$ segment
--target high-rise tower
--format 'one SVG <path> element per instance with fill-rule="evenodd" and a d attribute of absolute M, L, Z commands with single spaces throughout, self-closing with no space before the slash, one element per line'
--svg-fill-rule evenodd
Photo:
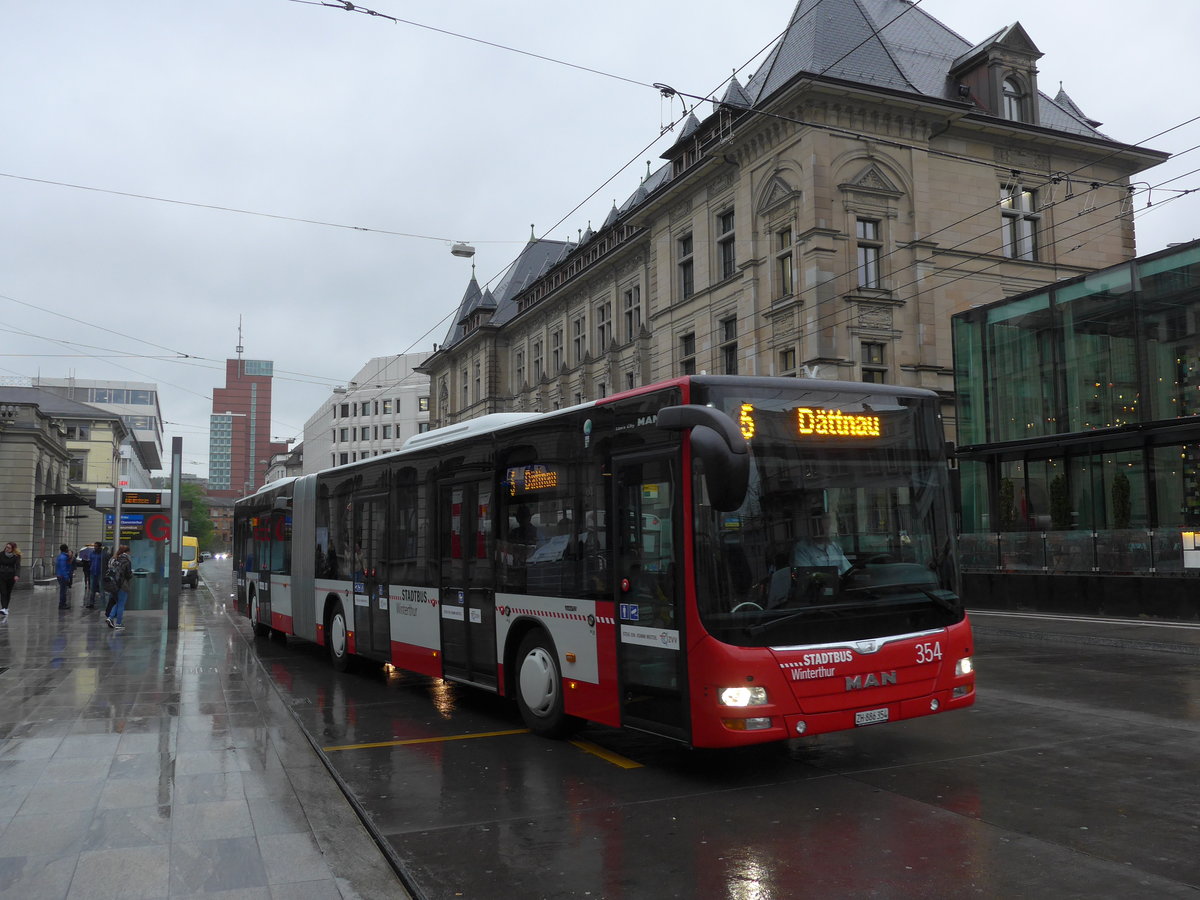
<path fill-rule="evenodd" d="M 269 460 L 273 453 L 287 452 L 287 443 L 271 442 L 272 390 L 273 362 L 268 360 L 248 360 L 242 358 L 241 327 L 239 321 L 239 341 L 236 358 L 226 360 L 226 379 L 224 388 L 214 388 L 211 414 L 208 494 L 215 497 L 240 497 L 251 493 L 263 484 Z"/>

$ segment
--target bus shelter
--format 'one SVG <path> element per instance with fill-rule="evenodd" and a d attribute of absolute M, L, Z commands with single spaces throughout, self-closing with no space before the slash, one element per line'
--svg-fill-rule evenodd
<path fill-rule="evenodd" d="M 114 512 L 111 507 L 105 514 L 105 545 L 111 547 L 117 544 L 127 544 L 130 548 L 133 577 L 126 606 L 126 610 L 156 610 L 165 608 L 168 594 L 169 579 L 174 573 L 170 573 L 170 491 L 124 491 L 122 496 L 119 540 L 114 541 Z"/>

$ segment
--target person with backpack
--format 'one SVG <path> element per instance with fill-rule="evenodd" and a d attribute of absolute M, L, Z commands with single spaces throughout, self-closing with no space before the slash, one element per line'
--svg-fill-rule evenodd
<path fill-rule="evenodd" d="M 74 561 L 73 556 L 67 544 L 60 544 L 60 551 L 55 561 L 55 570 L 59 591 L 59 603 L 57 607 L 61 610 L 70 609 L 70 590 L 73 578 Z"/>
<path fill-rule="evenodd" d="M 111 629 L 124 630 L 123 617 L 128 595 L 128 586 L 132 578 L 132 564 L 129 554 L 129 546 L 122 544 L 106 569 L 104 580 L 105 590 L 110 592 L 110 599 L 104 618 Z"/>
<path fill-rule="evenodd" d="M 102 542 L 98 541 L 94 544 L 89 560 L 90 583 L 86 598 L 85 609 L 95 609 L 98 594 L 104 597 L 107 605 L 107 597 L 103 584 L 103 577 L 112 556 Z"/>

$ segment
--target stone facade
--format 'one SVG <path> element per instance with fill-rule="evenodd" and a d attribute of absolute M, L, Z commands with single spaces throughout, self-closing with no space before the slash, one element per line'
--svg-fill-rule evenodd
<path fill-rule="evenodd" d="M 743 89 L 737 80 L 702 122 L 692 116 L 665 161 L 598 230 L 568 244 L 532 277 L 519 278 L 520 259 L 495 295 L 469 290 L 447 342 L 421 367 L 431 375 L 434 427 L 492 412 L 558 408 L 692 372 L 782 375 L 884 382 L 928 388 L 947 398 L 948 436 L 954 435 L 951 314 L 1133 257 L 1135 251 L 1129 179 L 1166 155 L 1109 140 L 1062 94 L 1054 101 L 1037 93 L 1035 61 L 1041 55 L 1018 24 L 954 58 L 954 45 L 927 16 L 912 37 L 946 57 L 944 95 L 844 77 L 781 72 L 781 53 Z M 795 59 L 806 2 L 802 0 L 781 43 Z M 544 252 L 550 242 L 531 240 L 524 253 Z"/>
<path fill-rule="evenodd" d="M 72 507 L 55 501 L 68 493 L 68 454 L 65 428 L 60 421 L 43 412 L 33 403 L 3 402 L 0 406 L 0 542 L 15 541 L 22 554 L 21 586 L 30 587 L 35 577 L 53 576 L 52 561 L 60 543 L 79 539 L 71 521 Z"/>

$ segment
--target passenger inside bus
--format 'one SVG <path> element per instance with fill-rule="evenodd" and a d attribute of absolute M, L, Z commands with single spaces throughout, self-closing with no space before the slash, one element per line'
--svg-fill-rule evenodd
<path fill-rule="evenodd" d="M 516 543 L 528 545 L 536 544 L 540 537 L 539 530 L 532 522 L 532 512 L 526 504 L 521 504 L 517 509 L 515 515 L 517 525 L 510 533 L 510 540 Z"/>

